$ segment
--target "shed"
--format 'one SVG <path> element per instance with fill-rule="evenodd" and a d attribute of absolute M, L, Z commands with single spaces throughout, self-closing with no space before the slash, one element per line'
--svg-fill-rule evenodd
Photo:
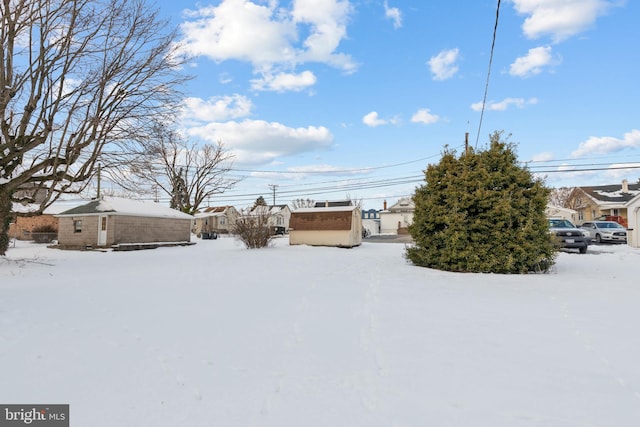
<path fill-rule="evenodd" d="M 349 248 L 360 245 L 362 241 L 362 222 L 360 210 L 357 206 L 339 206 L 337 207 L 313 208 L 298 209 L 292 212 L 290 222 L 290 245 L 328 246 L 343 247 Z"/>
<path fill-rule="evenodd" d="M 60 246 L 73 247 L 83 247 L 90 246 L 103 247 L 129 243 L 143 244 L 148 243 L 166 243 L 189 242 L 191 233 L 192 216 L 154 202 L 149 202 L 113 197 L 103 197 L 65 211 L 55 216 L 59 218 L 58 241 Z"/>

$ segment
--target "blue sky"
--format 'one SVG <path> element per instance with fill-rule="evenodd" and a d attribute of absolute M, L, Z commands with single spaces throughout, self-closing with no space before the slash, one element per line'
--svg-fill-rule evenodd
<path fill-rule="evenodd" d="M 362 199 L 365 208 L 381 208 L 384 200 L 391 204 L 423 182 L 423 171 L 429 163 L 438 162 L 444 145 L 461 150 L 468 131 L 471 146 L 483 147 L 493 130 L 504 130 L 517 145 L 518 156 L 551 187 L 637 182 L 640 171 L 640 130 L 638 66 L 640 62 L 639 2 L 619 0 L 502 0 L 484 114 L 480 124 L 498 1 L 320 0 L 255 0 L 179 1 L 159 0 L 160 13 L 179 28 L 181 44 L 191 60 L 187 71 L 196 77 L 186 86 L 181 125 L 191 140 L 206 142 L 222 141 L 234 158 L 234 175 L 243 177 L 242 183 L 210 203 L 249 206 L 260 194 L 273 203 L 272 185 L 276 185 L 276 203 L 289 203 L 297 197 L 317 200 Z"/>

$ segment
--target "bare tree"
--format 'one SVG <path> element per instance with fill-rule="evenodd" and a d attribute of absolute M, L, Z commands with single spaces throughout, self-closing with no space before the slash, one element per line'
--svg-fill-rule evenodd
<path fill-rule="evenodd" d="M 306 208 L 313 208 L 315 205 L 315 201 L 309 198 L 306 199 L 300 198 L 296 199 L 294 199 L 291 203 L 292 208 L 293 210 L 297 209 Z"/>
<path fill-rule="evenodd" d="M 112 180 L 125 189 L 150 194 L 158 190 L 169 196 L 171 207 L 189 214 L 195 214 L 206 200 L 233 187 L 239 181 L 230 176 L 232 155 L 226 150 L 222 142 L 200 145 L 185 139 L 176 131 L 162 124 L 156 123 L 150 135 L 139 142 L 143 151 L 133 154 L 134 146 L 127 150 L 132 153 L 127 165 L 121 165 L 117 168 L 111 167 L 109 172 Z"/>
<path fill-rule="evenodd" d="M 562 187 L 558 188 L 552 188 L 549 197 L 549 205 L 568 208 L 572 209 L 576 206 L 566 206 L 570 201 L 570 196 L 574 189 L 573 187 Z"/>
<path fill-rule="evenodd" d="M 4 255 L 8 246 L 7 226 L 12 204 L 25 194 L 20 190 L 27 187 L 40 195 L 38 208 L 41 212 L 62 194 L 81 192 L 95 173 L 95 168 L 107 146 L 112 147 L 114 155 L 121 151 L 120 142 L 135 140 L 138 132 L 145 133 L 149 117 L 164 117 L 175 111 L 177 88 L 187 77 L 180 73 L 175 32 L 167 30 L 168 22 L 159 20 L 157 11 L 150 9 L 144 0 L 112 0 L 105 2 L 86 0 L 0 0 L 1 21 L 0 78 L 0 255 Z"/>
<path fill-rule="evenodd" d="M 270 215 L 268 209 L 256 209 L 251 213 L 244 213 L 236 222 L 233 232 L 244 245 L 248 249 L 256 249 L 269 246 L 272 242 L 275 236 L 269 223 Z"/>

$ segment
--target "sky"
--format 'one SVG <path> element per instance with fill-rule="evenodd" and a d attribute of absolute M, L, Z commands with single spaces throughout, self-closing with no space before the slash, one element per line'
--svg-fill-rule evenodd
<path fill-rule="evenodd" d="M 20 240 L 0 260 L 0 403 L 5 404 L 70 404 L 70 425 L 98 427 L 127 426 L 323 427 L 332 426 L 403 427 L 415 426 L 534 427 L 637 426 L 640 415 L 640 341 L 638 337 L 640 290 L 637 283 L 640 250 L 626 245 L 590 245 L 587 254 L 561 252 L 550 274 L 511 275 L 452 273 L 412 266 L 403 258 L 404 243 L 369 243 L 353 249 L 289 245 L 288 238 L 277 238 L 274 247 L 248 251 L 233 238 L 225 237 L 215 240 L 198 240 L 194 246 L 123 252 L 58 250 Z"/>
<path fill-rule="evenodd" d="M 243 180 L 234 188 L 206 203 L 244 207 L 261 195 L 270 203 L 283 204 L 299 198 L 318 200 L 361 199 L 364 209 L 381 208 L 385 199 L 390 205 L 423 183 L 426 165 L 438 162 L 445 147 L 463 151 L 467 133 L 470 147 L 483 148 L 494 131 L 502 131 L 515 144 L 519 160 L 551 187 L 617 184 L 626 179 L 635 183 L 640 175 L 640 127 L 637 103 L 640 93 L 637 77 L 640 54 L 634 43 L 640 39 L 640 4 L 626 0 L 512 0 L 498 1 L 318 0 L 260 0 L 182 1 L 158 0 L 159 13 L 178 29 L 182 51 L 191 58 L 185 71 L 195 76 L 185 88 L 184 108 L 179 114 L 179 124 L 190 140 L 205 143 L 222 142 L 233 157 L 233 176 Z"/>

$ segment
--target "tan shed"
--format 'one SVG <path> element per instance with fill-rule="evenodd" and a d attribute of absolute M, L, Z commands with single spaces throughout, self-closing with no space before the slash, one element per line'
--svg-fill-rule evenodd
<path fill-rule="evenodd" d="M 350 248 L 362 244 L 362 222 L 360 209 L 354 206 L 310 208 L 298 209 L 292 212 L 290 222 L 289 237 L 291 245 L 329 246 Z"/>

